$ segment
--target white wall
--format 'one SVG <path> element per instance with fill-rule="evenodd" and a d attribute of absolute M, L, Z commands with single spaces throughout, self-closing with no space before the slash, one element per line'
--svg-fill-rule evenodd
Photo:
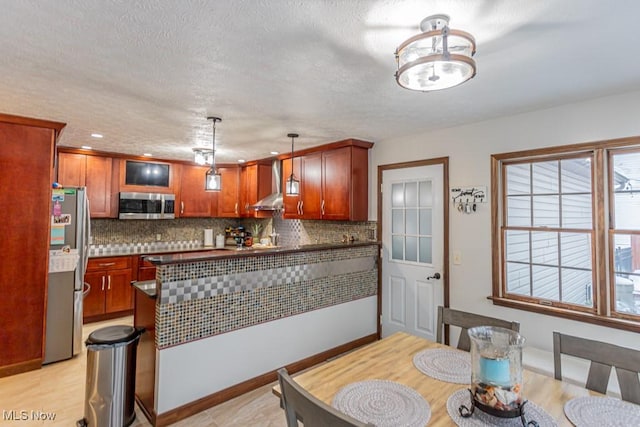
<path fill-rule="evenodd" d="M 621 95 L 608 97 L 457 127 L 390 140 L 377 141 L 372 150 L 369 217 L 373 220 L 377 219 L 377 169 L 378 165 L 449 156 L 449 186 L 482 185 L 490 186 L 490 154 L 640 135 L 640 91 Z M 550 351 L 552 347 L 552 331 L 556 330 L 640 349 L 640 338 L 638 334 L 493 305 L 486 297 L 491 295 L 491 226 L 490 203 L 486 203 L 474 214 L 463 214 L 451 209 L 450 214 L 450 251 L 459 250 L 462 254 L 462 265 L 450 265 L 451 306 L 458 309 L 520 321 L 522 334 L 528 339 L 528 345 Z M 465 90 L 463 86 L 454 90 Z M 426 103 L 429 95 L 424 94 Z"/>

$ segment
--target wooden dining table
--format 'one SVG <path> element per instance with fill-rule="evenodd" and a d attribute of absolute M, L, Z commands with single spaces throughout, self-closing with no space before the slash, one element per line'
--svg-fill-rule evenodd
<path fill-rule="evenodd" d="M 444 382 L 425 375 L 413 365 L 414 354 L 426 349 L 441 348 L 452 348 L 447 346 L 405 333 L 399 332 L 392 335 L 326 362 L 294 376 L 294 380 L 317 398 L 329 404 L 340 389 L 352 383 L 375 379 L 388 380 L 403 384 L 419 392 L 429 404 L 431 409 L 431 417 L 428 426 L 451 426 L 455 424 L 447 412 L 446 403 L 449 396 L 461 389 L 468 389 L 469 385 Z M 563 406 L 570 399 L 581 396 L 599 395 L 580 386 L 557 380 L 552 377 L 533 372 L 525 369 L 523 373 L 523 396 L 543 409 L 556 420 L 559 426 L 571 426 L 570 421 L 564 416 Z M 275 385 L 272 390 L 276 396 L 280 396 L 279 386 Z"/>

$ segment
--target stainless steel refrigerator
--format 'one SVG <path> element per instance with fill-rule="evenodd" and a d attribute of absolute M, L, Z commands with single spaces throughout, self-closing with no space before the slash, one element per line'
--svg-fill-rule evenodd
<path fill-rule="evenodd" d="M 90 238 L 90 216 L 86 188 L 71 188 L 53 189 L 50 214 L 51 226 L 47 297 L 44 364 L 68 359 L 81 352 L 82 347 L 83 298 L 84 282 Z"/>

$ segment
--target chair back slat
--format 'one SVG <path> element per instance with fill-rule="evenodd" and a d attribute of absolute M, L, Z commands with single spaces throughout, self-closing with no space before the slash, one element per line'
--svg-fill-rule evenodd
<path fill-rule="evenodd" d="M 278 372 L 278 377 L 281 393 L 281 405 L 284 409 L 288 427 L 298 427 L 298 420 L 306 427 L 366 427 L 372 425 L 363 423 L 341 412 L 313 396 L 293 380 L 288 374 L 286 368 L 281 368 Z"/>
<path fill-rule="evenodd" d="M 440 306 L 438 308 L 438 320 L 436 338 L 439 343 L 443 343 L 443 328 L 445 324 L 462 328 L 458 341 L 457 349 L 466 351 L 470 351 L 470 339 L 468 335 L 468 329 L 477 326 L 491 326 L 504 328 L 519 332 L 520 326 L 519 322 L 515 321 L 510 321 L 447 308 Z"/>
<path fill-rule="evenodd" d="M 621 396 L 623 400 L 631 402 L 640 405 L 640 380 L 637 372 L 627 370 L 620 368 L 616 368 L 616 372 L 621 392 Z"/>
<path fill-rule="evenodd" d="M 592 361 L 590 365 L 587 377 L 586 388 L 596 391 L 603 394 L 606 394 L 608 384 L 611 372 L 611 366 L 597 362 Z"/>
<path fill-rule="evenodd" d="M 603 342 L 562 334 L 554 331 L 553 336 L 554 362 L 554 375 L 556 379 L 562 380 L 562 366 L 561 354 L 573 356 L 591 361 L 586 384 L 586 388 L 605 394 L 607 390 L 612 367 L 615 368 L 621 392 L 621 399 L 635 403 L 640 405 L 640 380 L 638 376 L 640 372 L 640 351 Z"/>

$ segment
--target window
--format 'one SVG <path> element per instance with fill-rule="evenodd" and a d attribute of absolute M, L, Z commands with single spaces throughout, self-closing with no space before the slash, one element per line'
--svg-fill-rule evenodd
<path fill-rule="evenodd" d="M 494 236 L 493 247 L 493 303 L 509 306 L 640 331 L 640 145 L 639 139 L 611 141 L 496 155 L 492 156 L 492 204 Z"/>
<path fill-rule="evenodd" d="M 391 259 L 397 261 L 405 261 L 431 264 L 433 252 L 432 247 L 432 181 L 428 180 L 401 182 L 392 184 L 392 250 Z"/>

